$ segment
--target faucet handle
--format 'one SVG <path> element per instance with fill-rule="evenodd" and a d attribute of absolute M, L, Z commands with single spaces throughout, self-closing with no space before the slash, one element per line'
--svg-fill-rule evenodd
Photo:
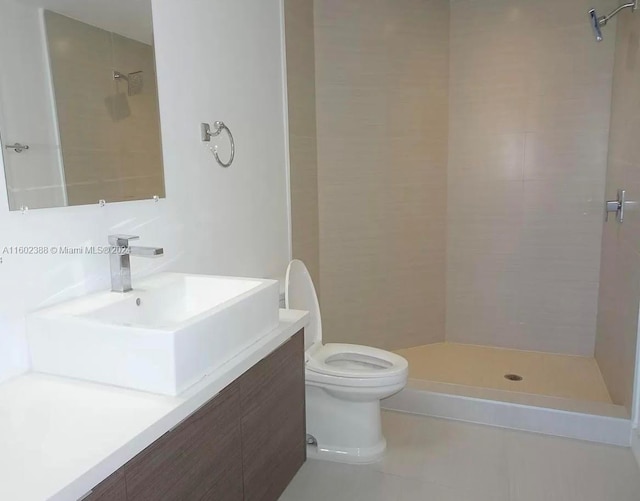
<path fill-rule="evenodd" d="M 108 240 L 109 244 L 120 247 L 128 247 L 130 240 L 135 240 L 140 238 L 139 236 L 131 235 L 119 234 L 114 235 L 109 235 Z"/>

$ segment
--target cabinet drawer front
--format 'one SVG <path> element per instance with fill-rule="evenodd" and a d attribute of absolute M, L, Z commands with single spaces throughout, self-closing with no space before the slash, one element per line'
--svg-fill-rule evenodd
<path fill-rule="evenodd" d="M 233 501 L 242 499 L 241 441 L 239 423 L 239 395 L 233 383 L 188 419 L 154 443 L 125 466 L 128 501 L 167 501 L 216 500 Z"/>
<path fill-rule="evenodd" d="M 276 501 L 306 458 L 305 428 L 304 345 L 303 335 L 299 333 L 239 379 L 242 414 L 242 448 L 244 483 L 244 501 Z"/>
<path fill-rule="evenodd" d="M 304 340 L 303 331 L 300 331 L 267 357 L 254 366 L 241 376 L 237 381 L 240 391 L 240 398 L 241 414 L 246 415 L 272 401 L 274 397 L 273 393 L 281 389 L 282 378 L 287 376 L 298 379 L 302 384 L 304 394 Z"/>

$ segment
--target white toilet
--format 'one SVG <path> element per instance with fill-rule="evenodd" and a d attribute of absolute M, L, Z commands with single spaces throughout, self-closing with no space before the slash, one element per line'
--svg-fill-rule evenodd
<path fill-rule="evenodd" d="M 309 444 L 308 451 L 309 457 L 349 463 L 371 463 L 381 458 L 386 448 L 386 442 L 381 429 L 380 400 L 396 393 L 406 385 L 408 373 L 408 362 L 402 357 L 387 351 L 365 346 L 346 344 L 322 344 L 322 333 L 321 318 L 318 300 L 310 274 L 302 261 L 294 260 L 288 265 L 285 287 L 286 308 L 310 311 L 310 323 L 305 329 L 306 424 Z"/>

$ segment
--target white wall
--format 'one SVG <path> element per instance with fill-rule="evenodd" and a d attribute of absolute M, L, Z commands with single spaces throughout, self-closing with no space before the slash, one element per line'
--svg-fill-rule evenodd
<path fill-rule="evenodd" d="M 75 207 L 8 213 L 5 191 L 0 189 L 0 247 L 20 245 L 104 245 L 108 233 L 121 232 L 141 235 L 141 244 L 163 245 L 166 257 L 154 260 L 131 258 L 135 279 L 156 269 L 249 276 L 274 276 L 282 274 L 290 255 L 287 197 L 287 156 L 285 146 L 281 0 L 181 0 L 154 0 L 154 20 L 167 198 L 157 203 L 145 201 L 98 206 Z M 109 264 L 105 256 L 3 256 L 0 273 L 0 381 L 29 368 L 23 316 L 31 309 L 109 286 Z M 224 120 L 235 134 L 237 154 L 232 168 L 219 168 L 207 147 L 199 141 L 199 122 Z"/>

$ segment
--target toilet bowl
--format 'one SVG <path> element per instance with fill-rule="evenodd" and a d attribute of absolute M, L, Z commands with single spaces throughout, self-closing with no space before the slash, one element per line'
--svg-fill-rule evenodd
<path fill-rule="evenodd" d="M 288 267 L 285 284 L 285 303 L 287 308 L 310 311 L 309 325 L 305 329 L 305 359 L 306 419 L 308 442 L 308 456 L 317 458 L 347 463 L 367 463 L 374 462 L 381 458 L 386 448 L 386 442 L 382 433 L 381 422 L 380 400 L 398 392 L 406 385 L 408 373 L 408 362 L 403 357 L 387 351 L 367 346 L 336 343 L 322 344 L 322 329 L 319 305 L 315 289 L 308 270 L 301 260 L 292 260 Z"/>

